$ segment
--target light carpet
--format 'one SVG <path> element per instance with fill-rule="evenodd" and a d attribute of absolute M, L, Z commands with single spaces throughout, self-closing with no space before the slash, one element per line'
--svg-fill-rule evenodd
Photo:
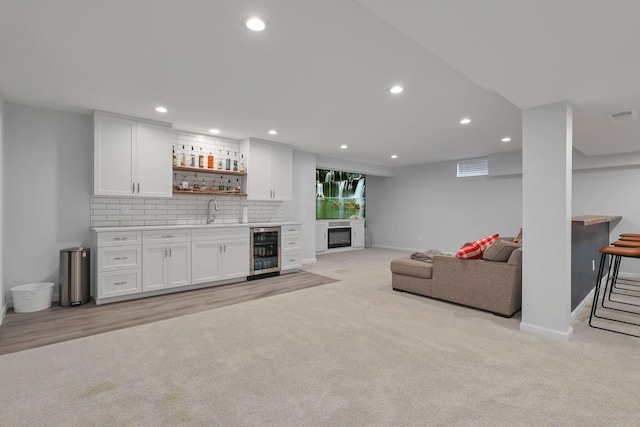
<path fill-rule="evenodd" d="M 585 308 L 574 323 L 574 338 L 569 342 L 561 342 L 518 331 L 520 318 L 505 319 L 476 310 L 390 290 L 389 260 L 408 253 L 377 248 L 319 256 L 319 262 L 306 268 L 310 272 L 336 278 L 339 282 L 126 329 L 6 355 L 0 357 L 0 413 L 2 425 L 57 426 L 370 426 L 382 425 L 407 426 L 628 426 L 640 423 L 638 404 L 640 340 L 586 327 L 588 312 Z"/>

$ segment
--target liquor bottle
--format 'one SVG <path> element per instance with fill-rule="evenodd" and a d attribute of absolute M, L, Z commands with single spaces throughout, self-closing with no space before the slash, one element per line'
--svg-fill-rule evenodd
<path fill-rule="evenodd" d="M 234 153 L 234 157 L 232 162 L 233 164 L 233 171 L 237 172 L 239 170 L 238 168 L 238 164 L 237 153 Z"/>
<path fill-rule="evenodd" d="M 205 161 L 204 156 L 202 152 L 202 148 L 200 148 L 200 152 L 198 158 L 198 167 L 200 168 L 204 168 L 205 166 Z"/>
<path fill-rule="evenodd" d="M 172 156 L 173 166 L 177 166 L 178 162 L 177 161 L 177 156 L 175 150 L 175 145 L 173 145 L 172 148 Z"/>
<path fill-rule="evenodd" d="M 190 166 L 194 168 L 196 167 L 196 158 L 194 150 L 194 148 L 192 145 L 192 149 L 190 157 Z"/>
<path fill-rule="evenodd" d="M 183 167 L 187 165 L 187 156 L 184 144 L 182 147 L 182 151 L 181 156 L 180 166 L 184 166 Z"/>
<path fill-rule="evenodd" d="M 246 171 L 246 165 L 244 159 L 244 155 L 241 155 L 240 166 L 239 165 L 239 170 L 241 173 L 245 173 Z"/>
<path fill-rule="evenodd" d="M 218 170 L 222 170 L 224 168 L 223 163 L 222 150 L 218 150 L 221 152 L 220 153 L 218 157 Z"/>
<path fill-rule="evenodd" d="M 214 169 L 214 157 L 211 151 L 208 153 L 207 164 L 208 169 Z"/>
<path fill-rule="evenodd" d="M 227 153 L 227 156 L 225 160 L 225 168 L 227 171 L 231 170 L 231 160 L 229 150 Z"/>

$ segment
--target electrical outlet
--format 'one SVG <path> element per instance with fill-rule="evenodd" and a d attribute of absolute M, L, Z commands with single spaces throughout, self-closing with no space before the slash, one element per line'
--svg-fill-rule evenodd
<path fill-rule="evenodd" d="M 127 205 L 122 205 L 121 210 L 121 214 L 129 214 L 131 211 L 131 206 Z"/>

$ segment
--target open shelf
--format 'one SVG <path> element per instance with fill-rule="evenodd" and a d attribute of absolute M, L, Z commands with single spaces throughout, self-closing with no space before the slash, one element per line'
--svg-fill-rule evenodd
<path fill-rule="evenodd" d="M 206 194 L 213 195 L 236 196 L 246 196 L 246 193 L 237 192 L 232 190 L 190 190 L 192 189 L 186 190 L 178 190 L 174 189 L 172 194 L 188 194 L 193 195 Z"/>
<path fill-rule="evenodd" d="M 193 172 L 197 173 L 199 172 L 203 173 L 216 174 L 228 175 L 241 176 L 246 176 L 246 172 L 239 172 L 223 170 L 216 169 L 198 168 L 178 166 L 173 166 L 173 171 Z"/>

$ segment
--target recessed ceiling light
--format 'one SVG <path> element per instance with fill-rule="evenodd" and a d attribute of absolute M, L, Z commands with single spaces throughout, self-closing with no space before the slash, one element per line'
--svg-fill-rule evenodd
<path fill-rule="evenodd" d="M 165 107 L 159 106 L 155 108 L 155 112 L 156 111 L 160 113 L 166 113 L 168 111 Z"/>
<path fill-rule="evenodd" d="M 214 129 L 210 129 L 209 132 L 213 134 L 219 134 L 220 132 L 220 130 L 218 129 L 212 128 Z"/>
<path fill-rule="evenodd" d="M 341 149 L 347 149 L 348 147 L 348 146 L 343 144 L 343 145 L 340 146 Z"/>
<path fill-rule="evenodd" d="M 510 142 L 511 140 L 511 138 L 509 137 L 505 137 L 500 141 L 505 142 Z"/>
<path fill-rule="evenodd" d="M 471 121 L 472 120 L 468 118 L 464 118 L 460 120 L 460 123 L 463 124 L 469 124 Z"/>
<path fill-rule="evenodd" d="M 389 156 L 393 159 L 399 158 L 398 157 L 398 156 L 394 154 L 394 155 Z"/>
<path fill-rule="evenodd" d="M 277 131 L 272 129 L 273 130 L 269 130 L 268 133 L 268 134 L 272 135 L 276 135 L 278 133 Z"/>
<path fill-rule="evenodd" d="M 404 90 L 402 86 L 393 86 L 389 91 L 393 94 L 398 94 L 402 92 Z"/>
<path fill-rule="evenodd" d="M 257 32 L 262 31 L 266 28 L 266 22 L 263 20 L 257 17 L 252 17 L 246 21 L 246 25 L 250 30 L 255 31 Z"/>

